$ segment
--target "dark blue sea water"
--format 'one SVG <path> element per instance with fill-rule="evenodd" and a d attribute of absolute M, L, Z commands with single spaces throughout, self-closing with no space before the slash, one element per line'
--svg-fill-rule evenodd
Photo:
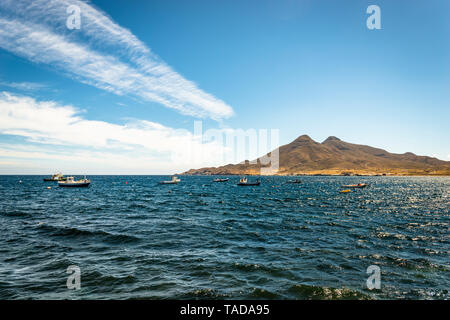
<path fill-rule="evenodd" d="M 450 177 L 301 177 L 303 184 L 283 184 L 289 177 L 263 177 L 260 187 L 236 187 L 237 177 L 231 177 L 228 183 L 212 183 L 212 177 L 182 177 L 180 185 L 157 185 L 158 181 L 169 178 L 154 176 L 91 176 L 92 183 L 89 188 L 69 189 L 59 188 L 52 182 L 43 182 L 42 176 L 0 176 L 0 299 L 164 299 L 168 298 L 219 299 L 366 299 L 448 299 L 450 290 L 449 239 Z M 368 290 L 366 286 L 367 268 L 375 264 L 381 269 L 381 290 Z M 66 268 L 76 264 L 81 270 L 81 290 L 69 290 L 66 286 L 67 277 Z M 341 184 L 369 182 L 368 188 L 345 194 L 338 193 Z"/>

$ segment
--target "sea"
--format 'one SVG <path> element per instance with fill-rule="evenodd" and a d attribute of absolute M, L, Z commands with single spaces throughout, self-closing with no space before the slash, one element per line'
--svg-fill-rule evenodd
<path fill-rule="evenodd" d="M 88 188 L 61 188 L 54 182 L 43 182 L 44 176 L 0 176 L 0 299 L 450 299 L 450 244 L 449 231 L 450 177 L 360 177 L 302 176 L 299 184 L 285 183 L 293 177 L 261 177 L 261 186 L 237 187 L 238 177 L 230 176 L 228 182 L 214 183 L 212 176 L 182 176 L 178 185 L 160 185 L 158 181 L 171 179 L 167 176 L 89 176 L 92 182 Z M 368 183 L 369 187 L 340 194 L 341 184 Z"/>

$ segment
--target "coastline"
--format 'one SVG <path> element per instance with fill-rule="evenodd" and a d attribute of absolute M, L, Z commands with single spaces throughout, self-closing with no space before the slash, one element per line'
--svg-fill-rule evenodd
<path fill-rule="evenodd" d="M 179 173 L 178 176 L 245 176 L 261 176 L 265 177 L 280 176 L 290 177 L 307 176 L 317 176 L 340 177 L 355 177 L 359 176 L 368 177 L 450 177 L 450 173 L 442 174 L 385 174 L 387 175 L 379 174 L 337 174 L 315 173 L 291 174 L 290 173 L 282 174 L 264 175 L 252 173 L 222 173 L 224 174 L 216 173 L 212 174 L 202 173 L 196 173 L 192 174 L 184 173 Z"/>

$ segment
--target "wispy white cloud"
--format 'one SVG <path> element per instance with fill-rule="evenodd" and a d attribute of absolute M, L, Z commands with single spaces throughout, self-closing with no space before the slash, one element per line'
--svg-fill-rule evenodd
<path fill-rule="evenodd" d="M 0 81 L 0 86 L 16 89 L 23 91 L 35 91 L 44 89 L 48 89 L 48 86 L 45 84 L 33 82 L 12 82 Z"/>
<path fill-rule="evenodd" d="M 10 163 L 14 159 L 32 161 L 39 164 L 57 162 L 59 169 L 62 165 L 71 168 L 91 168 L 92 172 L 101 173 L 106 168 L 110 168 L 112 172 L 123 172 L 146 173 L 183 171 L 193 167 L 207 165 L 214 163 L 223 158 L 224 147 L 214 141 L 205 143 L 188 131 L 175 129 L 153 122 L 137 120 L 122 124 L 116 124 L 103 121 L 86 120 L 83 116 L 83 111 L 69 105 L 61 105 L 52 101 L 38 101 L 33 98 L 2 92 L 0 96 L 0 134 L 19 136 L 26 139 L 27 143 L 23 144 L 4 143 L 0 145 L 0 160 Z"/>
<path fill-rule="evenodd" d="M 187 80 L 162 61 L 143 43 L 128 30 L 118 25 L 102 11 L 83 1 L 55 0 L 1 0 L 0 5 L 0 47 L 33 62 L 47 64 L 83 82 L 120 95 L 130 95 L 145 101 L 153 101 L 188 115 L 199 117 L 209 117 L 217 120 L 231 116 L 234 110 L 224 102 L 198 88 L 196 84 Z M 81 8 L 81 29 L 75 31 L 66 29 L 67 7 L 74 4 Z"/>

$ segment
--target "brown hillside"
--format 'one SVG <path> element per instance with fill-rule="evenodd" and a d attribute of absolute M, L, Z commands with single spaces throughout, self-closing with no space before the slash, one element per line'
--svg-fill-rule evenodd
<path fill-rule="evenodd" d="M 373 175 L 450 175 L 450 162 L 426 156 L 418 156 L 412 153 L 397 154 L 391 153 L 385 150 L 368 146 L 349 143 L 332 136 L 321 143 L 316 142 L 306 135 L 302 135 L 290 143 L 279 148 L 279 171 L 275 174 L 284 175 L 315 174 L 332 174 L 345 175 L 350 174 Z M 257 159 L 257 164 L 242 163 L 238 164 L 229 164 L 224 166 L 196 169 L 192 169 L 184 173 L 192 175 L 233 175 L 260 174 L 261 162 Z"/>

